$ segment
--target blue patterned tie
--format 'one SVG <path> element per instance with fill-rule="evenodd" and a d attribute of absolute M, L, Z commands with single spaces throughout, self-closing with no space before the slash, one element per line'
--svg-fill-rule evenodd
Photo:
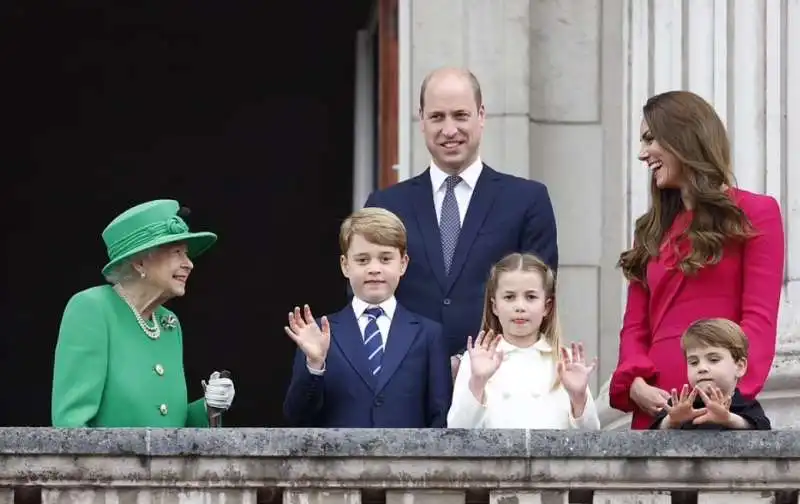
<path fill-rule="evenodd" d="M 445 181 L 446 185 L 446 191 L 442 206 L 441 212 L 440 223 L 439 222 L 445 270 L 448 275 L 461 228 L 461 221 L 457 201 L 454 193 L 454 189 L 463 179 L 459 176 L 448 176 Z"/>
<path fill-rule="evenodd" d="M 369 362 L 369 369 L 374 377 L 380 372 L 382 366 L 383 348 L 383 338 L 377 324 L 377 319 L 384 313 L 381 307 L 366 308 L 365 313 L 369 319 L 364 332 L 364 344 L 366 349 Z"/>

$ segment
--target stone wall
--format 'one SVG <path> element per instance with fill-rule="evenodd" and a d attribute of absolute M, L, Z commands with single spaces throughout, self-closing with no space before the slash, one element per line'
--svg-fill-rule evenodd
<path fill-rule="evenodd" d="M 251 504 L 282 501 L 287 504 L 357 504 L 364 502 L 395 504 L 462 504 L 466 502 L 522 504 L 566 501 L 570 489 L 575 500 L 606 504 L 683 502 L 697 492 L 698 503 L 775 503 L 774 492 L 797 503 L 796 489 L 800 488 L 800 433 L 785 431 L 735 433 L 649 432 L 583 432 L 504 430 L 413 430 L 185 429 L 177 430 L 0 428 L 0 504 L 13 503 L 14 493 L 26 493 L 46 504 Z"/>

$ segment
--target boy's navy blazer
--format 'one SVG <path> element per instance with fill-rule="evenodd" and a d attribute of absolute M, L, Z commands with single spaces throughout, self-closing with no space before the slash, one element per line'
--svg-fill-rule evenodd
<path fill-rule="evenodd" d="M 470 200 L 458 240 L 449 274 L 445 273 L 440 234 L 435 208 L 429 167 L 419 175 L 371 194 L 364 206 L 384 208 L 398 215 L 406 226 L 408 241 L 409 266 L 398 287 L 396 298 L 411 310 L 433 320 L 441 322 L 451 355 L 464 350 L 468 336 L 475 336 L 481 325 L 485 287 L 491 266 L 511 252 L 528 252 L 536 254 L 555 271 L 559 265 L 555 215 L 547 188 L 543 183 L 498 172 L 484 164 Z"/>
<path fill-rule="evenodd" d="M 368 360 L 358 322 L 350 304 L 337 313 L 328 316 L 331 329 L 331 343 L 326 360 L 325 373 L 320 376 L 311 374 L 307 369 L 305 355 L 298 349 L 295 356 L 292 377 L 284 403 L 284 413 L 291 426 L 330 428 L 336 427 L 361 428 L 412 428 L 445 427 L 452 394 L 452 381 L 448 355 L 440 324 L 411 312 L 398 303 L 392 319 L 380 373 L 374 378 L 368 368 Z"/>

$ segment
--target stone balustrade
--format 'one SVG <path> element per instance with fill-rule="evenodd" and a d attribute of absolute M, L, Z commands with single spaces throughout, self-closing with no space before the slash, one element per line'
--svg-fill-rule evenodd
<path fill-rule="evenodd" d="M 563 503 L 570 502 L 661 504 L 683 502 L 734 504 L 739 503 L 798 502 L 796 489 L 800 489 L 800 431 L 702 433 L 698 432 L 642 432 L 620 431 L 578 432 L 509 430 L 407 430 L 213 429 L 197 430 L 0 428 L 0 503 L 37 502 L 48 504 L 249 504 L 280 502 L 287 504 L 462 504 L 466 502 L 501 504 Z"/>

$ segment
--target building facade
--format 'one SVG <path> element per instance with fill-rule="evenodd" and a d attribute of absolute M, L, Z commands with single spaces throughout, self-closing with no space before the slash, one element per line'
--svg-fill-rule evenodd
<path fill-rule="evenodd" d="M 629 245 L 635 220 L 648 206 L 649 171 L 637 160 L 641 107 L 650 95 L 673 89 L 687 89 L 702 95 L 714 105 L 728 127 L 732 142 L 735 173 L 740 187 L 772 195 L 780 201 L 786 225 L 787 261 L 777 359 L 764 397 L 779 424 L 792 422 L 777 407 L 799 394 L 794 376 L 800 348 L 800 149 L 800 109 L 800 0 L 502 0 L 400 0 L 397 4 L 398 84 L 398 180 L 424 171 L 429 161 L 417 120 L 418 90 L 425 73 L 444 65 L 469 67 L 482 83 L 487 116 L 481 157 L 495 169 L 546 182 L 556 209 L 560 246 L 559 300 L 566 338 L 581 341 L 601 360 L 593 391 L 601 389 L 616 365 L 625 283 L 615 264 L 621 250 Z M 616 416 L 610 413 L 605 423 L 615 425 Z"/>

